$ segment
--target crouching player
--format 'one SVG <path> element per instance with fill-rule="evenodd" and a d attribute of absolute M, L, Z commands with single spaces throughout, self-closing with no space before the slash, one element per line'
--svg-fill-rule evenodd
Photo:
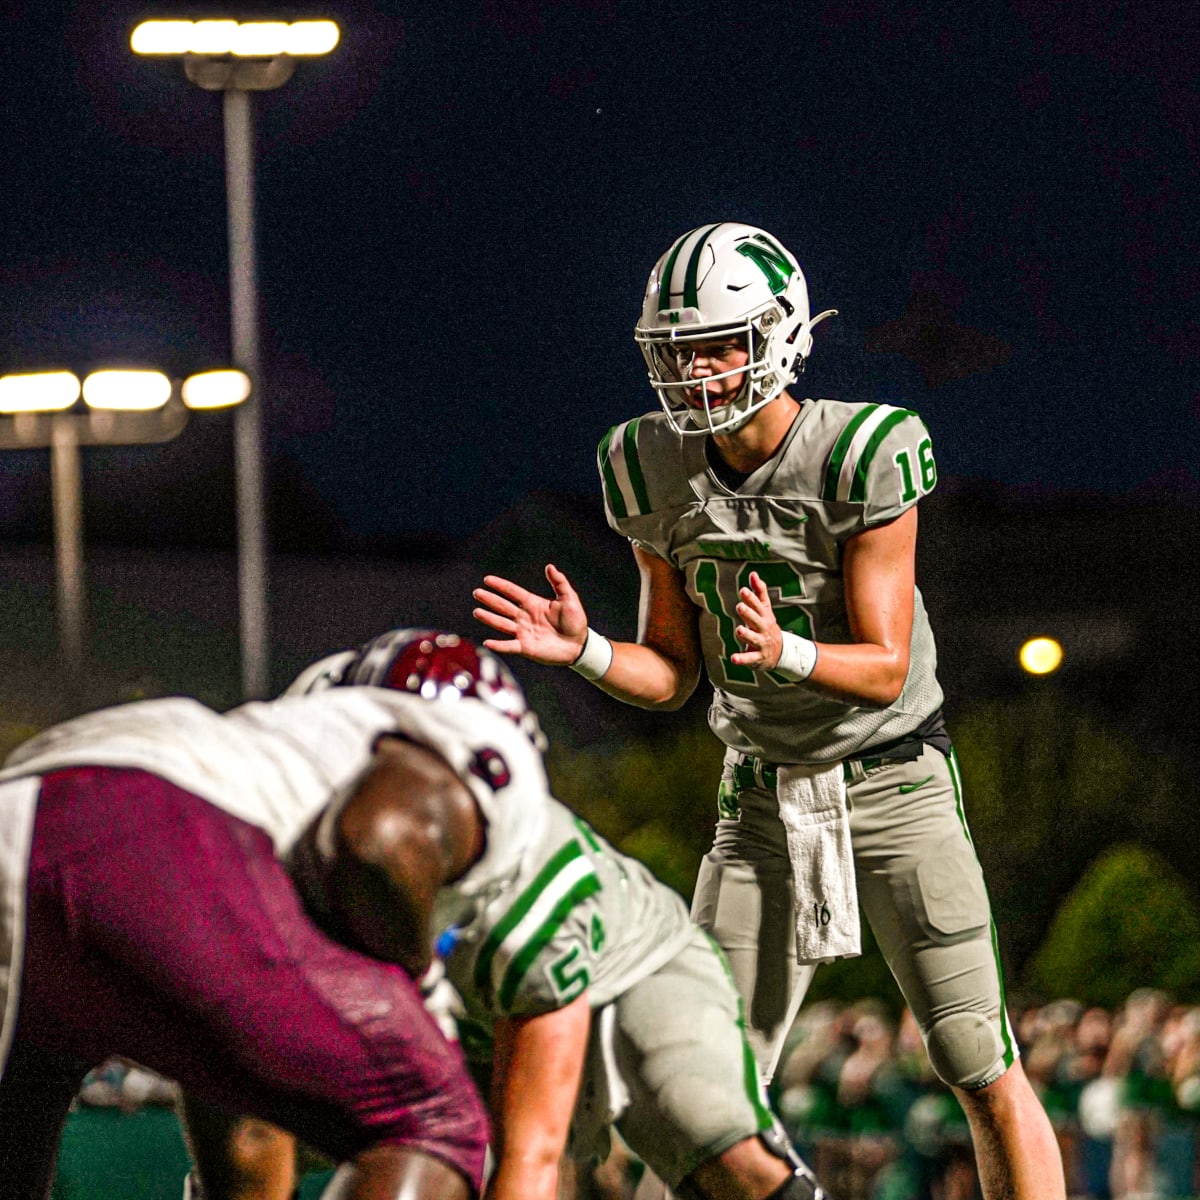
<path fill-rule="evenodd" d="M 411 978 L 429 959 L 422 903 L 478 856 L 479 845 L 454 842 L 446 809 L 457 803 L 475 814 L 471 794 L 440 758 L 398 739 L 411 699 L 382 689 L 345 689 L 286 704 L 250 704 L 222 716 L 190 700 L 172 699 L 121 706 L 55 727 L 16 750 L 0 781 L 0 1194 L 14 1200 L 46 1200 L 63 1123 L 85 1073 L 111 1055 L 125 1056 L 176 1080 L 206 1102 L 283 1126 L 344 1165 L 326 1193 L 341 1200 L 463 1200 L 479 1191 L 488 1136 L 485 1113 L 456 1046 L 442 1036 Z M 448 835 L 414 867 L 414 883 L 404 895 L 391 894 L 387 954 L 368 955 L 329 938 L 310 919 L 280 859 L 311 818 L 361 781 L 365 798 L 392 786 L 409 796 L 412 812 L 432 800 Z"/>
<path fill-rule="evenodd" d="M 767 1104 L 743 1027 L 740 1000 L 720 950 L 689 918 L 682 900 L 637 861 L 619 853 L 549 793 L 540 753 L 542 737 L 517 682 L 499 658 L 452 634 L 401 629 L 311 667 L 292 688 L 315 696 L 366 688 L 400 689 L 448 736 L 434 748 L 490 783 L 495 793 L 474 805 L 462 787 L 439 793 L 364 787 L 340 807 L 330 807 L 301 835 L 292 858 L 293 876 L 319 924 L 350 944 L 387 951 L 389 889 L 406 887 L 407 830 L 427 827 L 422 836 L 475 844 L 479 852 L 464 874 L 437 891 L 433 932 L 447 975 L 464 1002 L 463 1042 L 488 1051 L 497 1166 L 487 1189 L 491 1200 L 555 1200 L 563 1154 L 605 1156 L 612 1124 L 633 1150 L 681 1197 L 816 1200 L 825 1195 L 781 1134 Z M 469 712 L 470 739 L 456 733 Z"/>

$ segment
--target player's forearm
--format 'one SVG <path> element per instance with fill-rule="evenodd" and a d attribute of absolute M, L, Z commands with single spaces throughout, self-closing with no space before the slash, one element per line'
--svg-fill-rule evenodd
<path fill-rule="evenodd" d="M 680 708 L 694 690 L 698 677 L 698 667 L 682 663 L 645 644 L 629 642 L 611 642 L 611 659 L 607 668 L 599 677 L 587 675 L 597 687 L 617 699 L 638 707 L 671 710 Z"/>
<path fill-rule="evenodd" d="M 834 698 L 860 706 L 886 708 L 899 698 L 908 674 L 909 656 L 907 649 L 863 643 L 849 644 L 818 643 L 816 663 L 810 676 L 800 685 L 811 688 Z"/>
<path fill-rule="evenodd" d="M 539 1154 L 515 1153 L 507 1150 L 502 1156 L 486 1191 L 486 1200 L 557 1200 L 561 1154 L 551 1157 Z"/>

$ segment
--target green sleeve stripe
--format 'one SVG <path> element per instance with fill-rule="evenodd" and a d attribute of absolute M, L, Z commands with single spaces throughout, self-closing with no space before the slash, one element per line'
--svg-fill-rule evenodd
<path fill-rule="evenodd" d="M 582 851 L 577 842 L 569 841 L 553 856 L 528 887 L 524 890 L 492 929 L 478 955 L 475 968 L 475 984 L 477 989 L 487 995 L 487 981 L 490 974 L 492 962 L 505 940 L 527 915 L 542 893 L 569 864 L 582 856 Z"/>
<path fill-rule="evenodd" d="M 642 418 L 638 417 L 629 422 L 622 440 L 622 452 L 630 486 L 633 491 L 636 507 L 639 515 L 647 515 L 650 511 L 650 503 L 644 474 L 641 466 L 637 443 L 638 435 Z"/>
<path fill-rule="evenodd" d="M 574 907 L 600 890 L 601 886 L 599 879 L 594 873 L 589 873 L 577 881 L 567 893 L 561 897 L 548 917 L 513 958 L 500 987 L 498 1000 L 501 1011 L 508 1011 L 527 972 L 542 950 L 552 939 Z"/>
<path fill-rule="evenodd" d="M 865 407 L 844 427 L 835 444 L 828 464 L 822 496 L 824 501 L 836 501 L 838 497 L 838 486 L 842 468 L 855 434 L 859 428 L 879 406 L 873 404 Z"/>
<path fill-rule="evenodd" d="M 878 424 L 859 457 L 850 489 L 849 497 L 850 501 L 860 503 L 865 501 L 867 476 L 873 458 L 879 446 L 893 428 L 901 422 L 914 414 L 907 410 L 895 410 Z"/>
<path fill-rule="evenodd" d="M 582 837 L 589 848 L 594 852 L 600 853 L 602 848 L 595 832 L 582 818 L 576 816 L 574 820 L 581 837 Z"/>
<path fill-rule="evenodd" d="M 597 460 L 603 484 L 604 495 L 607 507 L 614 518 L 619 519 L 627 517 L 628 513 L 623 497 L 618 486 L 616 476 L 611 463 L 610 454 L 610 446 L 617 427 L 613 427 L 606 433 L 599 446 L 597 454 Z"/>
<path fill-rule="evenodd" d="M 573 838 L 561 847 L 517 898 L 487 935 L 476 959 L 474 970 L 474 986 L 485 999 L 498 993 L 497 981 L 507 979 L 513 964 L 531 937 L 535 937 L 549 920 L 555 929 L 561 922 L 561 916 L 554 923 L 554 914 L 561 910 L 565 914 L 581 898 L 599 889 L 599 881 L 579 842 Z M 562 908 L 564 899 L 573 895 L 575 899 Z M 519 985 L 525 966 L 512 987 Z"/>
<path fill-rule="evenodd" d="M 694 246 L 687 266 L 684 283 L 683 308 L 698 308 L 698 283 L 699 267 L 703 248 L 710 236 L 719 226 L 714 224 L 703 232 Z"/>
<path fill-rule="evenodd" d="M 613 429 L 601 445 L 600 452 L 601 471 L 610 510 L 615 518 L 622 519 L 631 515 L 645 515 L 650 512 L 649 496 L 637 446 L 638 433 L 642 418 L 638 417 Z"/>

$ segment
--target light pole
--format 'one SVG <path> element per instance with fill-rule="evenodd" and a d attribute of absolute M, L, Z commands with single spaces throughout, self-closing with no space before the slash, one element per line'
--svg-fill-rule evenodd
<path fill-rule="evenodd" d="M 267 536 L 262 444 L 262 375 L 259 349 L 253 139 L 250 92 L 275 89 L 291 78 L 297 58 L 324 55 L 337 46 L 339 30 L 334 21 L 254 22 L 220 19 L 199 21 L 157 20 L 140 23 L 131 34 L 131 47 L 137 54 L 182 57 L 186 78 L 202 88 L 223 93 L 230 287 L 232 361 L 253 380 L 252 396 L 235 415 L 234 440 L 238 542 L 238 582 L 243 694 L 247 698 L 262 698 L 269 690 L 269 668 Z"/>
<path fill-rule="evenodd" d="M 70 680 L 77 684 L 84 665 L 85 588 L 84 573 L 81 447 L 89 445 L 129 445 L 165 442 L 179 435 L 188 422 L 189 410 L 242 405 L 250 394 L 250 378 L 241 371 L 223 370 L 192 375 L 180 384 L 153 370 L 98 370 L 81 380 L 69 370 L 3 375 L 0 379 L 0 449 L 50 449 L 60 653 Z"/>

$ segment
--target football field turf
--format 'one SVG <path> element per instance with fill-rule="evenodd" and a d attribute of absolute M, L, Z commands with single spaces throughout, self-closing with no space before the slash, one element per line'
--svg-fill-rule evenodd
<path fill-rule="evenodd" d="M 80 1106 L 70 1115 L 62 1140 L 52 1200 L 180 1200 L 189 1163 L 177 1120 L 170 1108 L 148 1105 L 130 1114 L 114 1108 Z M 300 1190 L 301 1200 L 316 1200 L 329 1173 L 306 1175 Z"/>

